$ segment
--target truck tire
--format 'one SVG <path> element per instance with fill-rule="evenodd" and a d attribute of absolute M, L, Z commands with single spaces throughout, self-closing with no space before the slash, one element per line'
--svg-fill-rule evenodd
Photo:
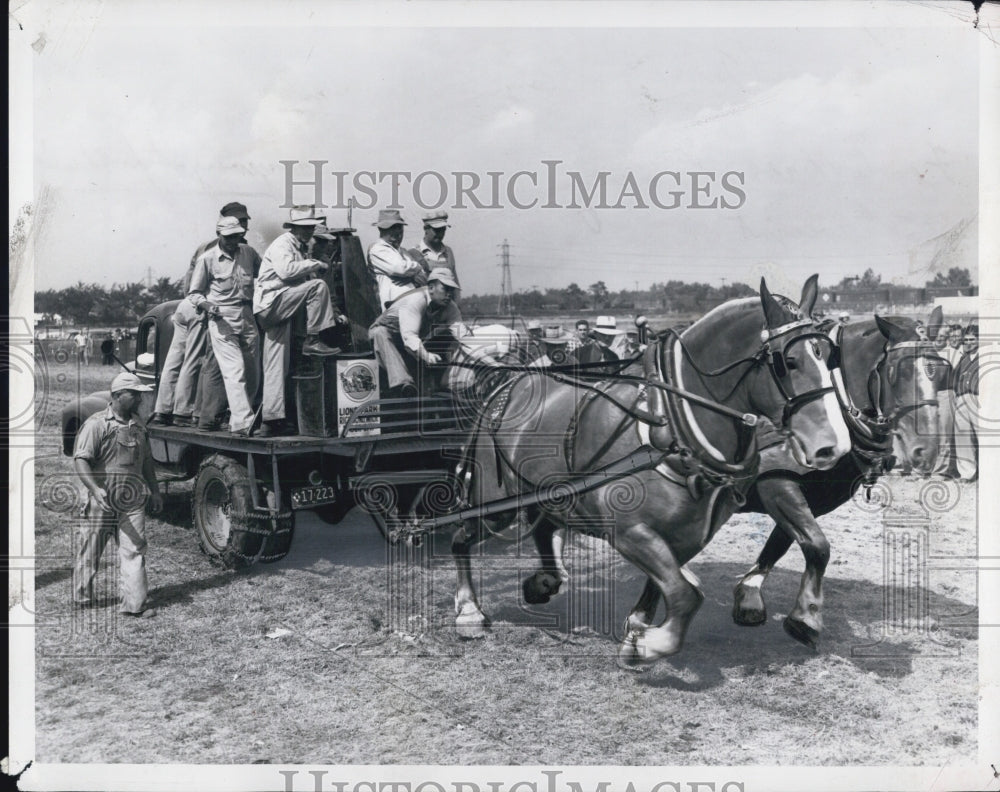
<path fill-rule="evenodd" d="M 232 569 L 247 568 L 260 557 L 265 537 L 261 531 L 268 523 L 250 516 L 253 509 L 249 475 L 245 466 L 222 454 L 213 454 L 202 462 L 195 480 L 192 497 L 192 512 L 200 547 L 214 565 Z"/>
<path fill-rule="evenodd" d="M 290 551 L 294 535 L 294 516 L 292 512 L 279 518 L 277 531 L 265 537 L 263 546 L 259 558 L 262 563 L 274 563 L 286 557 Z"/>

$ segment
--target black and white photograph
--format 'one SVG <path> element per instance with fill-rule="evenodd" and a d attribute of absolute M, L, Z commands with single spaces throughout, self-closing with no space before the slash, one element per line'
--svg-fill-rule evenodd
<path fill-rule="evenodd" d="M 1000 790 L 1000 531 L 996 449 L 1000 435 L 1000 5 L 968 2 L 411 2 L 34 0 L 9 4 L 9 666 L 10 731 L 4 769 L 22 790 L 274 790 L 280 792 L 759 792 L 767 790 Z"/>

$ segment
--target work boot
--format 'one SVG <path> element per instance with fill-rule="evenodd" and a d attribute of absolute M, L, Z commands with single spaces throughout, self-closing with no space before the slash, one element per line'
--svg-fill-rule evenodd
<path fill-rule="evenodd" d="M 196 424 L 192 417 L 192 416 L 175 415 L 173 418 L 173 425 L 177 427 L 194 427 Z"/>
<path fill-rule="evenodd" d="M 171 426 L 173 416 L 169 413 L 154 413 L 147 425 L 156 426 Z"/>
<path fill-rule="evenodd" d="M 297 429 L 286 420 L 280 419 L 279 420 L 263 421 L 256 433 L 256 437 L 272 437 L 293 436 L 298 434 Z"/>
<path fill-rule="evenodd" d="M 306 338 L 302 348 L 302 354 L 310 356 L 327 356 L 340 354 L 342 350 L 337 347 L 330 347 L 319 338 L 318 335 L 309 335 Z"/>

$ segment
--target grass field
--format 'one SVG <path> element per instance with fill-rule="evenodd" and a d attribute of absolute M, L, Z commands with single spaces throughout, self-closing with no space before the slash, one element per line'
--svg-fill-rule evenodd
<path fill-rule="evenodd" d="M 527 607 L 520 599 L 520 580 L 536 567 L 529 550 L 499 539 L 476 562 L 482 605 L 495 623 L 486 639 L 463 643 L 452 630 L 453 567 L 445 538 L 411 555 L 390 555 L 370 519 L 357 508 L 335 528 L 301 515 L 292 552 L 281 562 L 239 573 L 214 569 L 200 552 L 190 523 L 190 483 L 168 485 L 164 515 L 148 521 L 151 598 L 161 611 L 156 619 L 120 621 L 116 613 L 113 547 L 101 581 L 108 606 L 75 613 L 70 606 L 73 477 L 70 461 L 59 452 L 58 410 L 76 394 L 106 387 L 112 369 L 53 364 L 44 375 L 51 387 L 39 396 L 36 474 L 36 757 L 41 762 L 412 764 L 921 765 L 960 763 L 977 749 L 976 488 L 897 477 L 884 480 L 891 503 L 880 511 L 861 499 L 819 520 L 834 549 L 826 584 L 825 633 L 817 652 L 795 643 L 781 630 L 781 619 L 793 603 L 803 563 L 794 548 L 765 586 L 770 621 L 758 628 L 737 627 L 730 618 L 732 585 L 755 558 L 772 523 L 759 515 L 734 518 L 691 565 L 707 595 L 681 653 L 635 676 L 614 664 L 617 631 L 644 578 L 600 541 L 582 538 L 570 544 L 571 587 L 547 605 Z M 904 568 L 885 548 L 884 536 L 905 521 L 930 560 L 926 572 Z M 885 618 L 902 606 L 911 608 L 906 619 Z"/>

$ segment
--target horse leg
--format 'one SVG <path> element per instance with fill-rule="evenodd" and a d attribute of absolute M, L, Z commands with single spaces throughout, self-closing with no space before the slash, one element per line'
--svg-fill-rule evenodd
<path fill-rule="evenodd" d="M 775 477 L 758 482 L 758 490 L 762 503 L 781 529 L 797 541 L 803 553 L 806 564 L 795 605 L 782 624 L 786 632 L 797 641 L 814 647 L 822 630 L 822 581 L 830 554 L 830 545 L 816 521 L 800 486 L 793 480 Z"/>
<path fill-rule="evenodd" d="M 656 597 L 648 585 L 626 624 L 626 633 L 618 653 L 618 663 L 627 669 L 680 651 L 689 624 L 705 597 L 692 581 L 693 577 L 683 571 L 668 543 L 655 531 L 644 523 L 638 523 L 615 535 L 614 544 L 617 550 L 650 578 L 665 604 L 666 614 L 664 621 L 656 627 L 643 626 L 655 611 Z"/>
<path fill-rule="evenodd" d="M 471 571 L 471 548 L 483 538 L 482 521 L 476 520 L 467 520 L 458 527 L 452 537 L 452 551 L 457 573 L 457 587 L 455 595 L 456 627 L 458 637 L 466 639 L 480 638 L 485 636 L 489 621 L 480 608 L 473 585 Z"/>
<path fill-rule="evenodd" d="M 660 590 L 656 583 L 648 576 L 643 590 L 626 619 L 625 626 L 626 633 L 631 630 L 642 632 L 652 623 L 661 595 Z"/>
<path fill-rule="evenodd" d="M 770 571 L 791 546 L 794 538 L 777 526 L 775 526 L 755 564 L 740 580 L 734 589 L 734 604 L 732 616 L 736 623 L 745 626 L 756 626 L 766 623 L 766 608 L 762 595 L 762 587 Z"/>
<path fill-rule="evenodd" d="M 525 579 L 522 584 L 524 600 L 530 604 L 539 604 L 548 602 L 552 596 L 558 594 L 561 585 L 569 581 L 569 575 L 563 562 L 562 556 L 565 537 L 565 528 L 558 528 L 541 510 L 530 527 L 541 563 L 541 569 Z"/>

